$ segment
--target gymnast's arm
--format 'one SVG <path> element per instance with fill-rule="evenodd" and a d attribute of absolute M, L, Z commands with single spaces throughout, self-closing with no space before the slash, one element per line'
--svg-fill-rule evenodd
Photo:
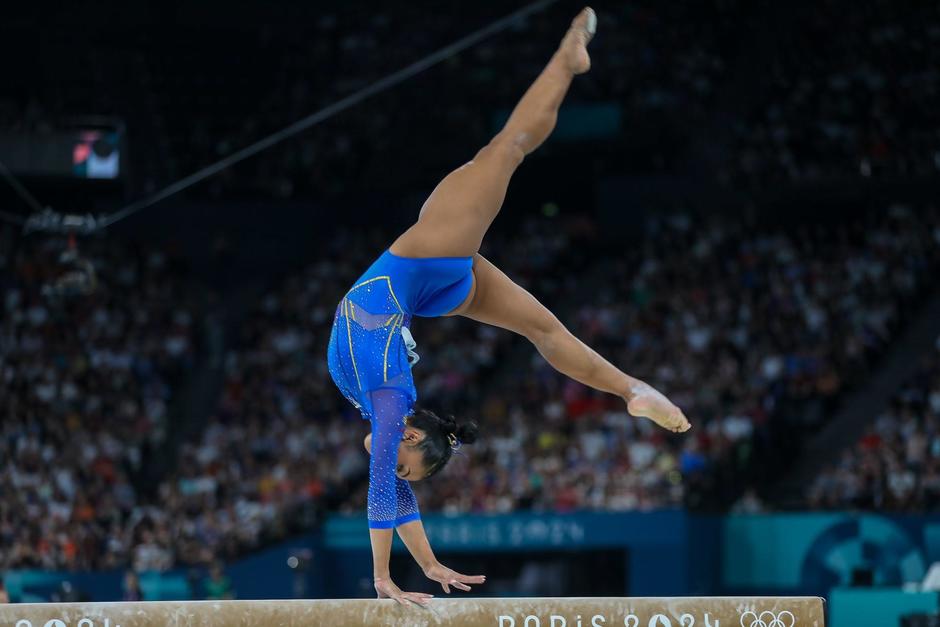
<path fill-rule="evenodd" d="M 404 426 L 404 417 L 408 410 L 407 397 L 401 390 L 382 388 L 370 393 L 373 411 L 370 421 L 372 430 L 368 499 L 368 517 L 374 569 L 374 585 L 379 598 L 391 598 L 406 606 L 409 601 L 426 605 L 432 594 L 402 592 L 391 580 L 389 565 L 393 531 L 398 517 L 398 487 L 395 472 L 399 447 Z"/>
<path fill-rule="evenodd" d="M 470 591 L 471 587 L 467 584 L 481 584 L 485 582 L 485 576 L 481 575 L 470 576 L 455 571 L 438 562 L 430 545 L 420 518 L 397 526 L 397 532 L 413 557 L 428 578 L 441 584 L 443 590 L 449 594 L 451 586 L 464 591 Z"/>
<path fill-rule="evenodd" d="M 378 527 L 393 525 L 406 546 L 427 577 L 440 583 L 445 592 L 450 593 L 451 586 L 464 591 L 470 591 L 469 584 L 483 584 L 486 578 L 481 575 L 470 576 L 454 571 L 438 562 L 430 545 L 422 523 L 416 498 L 409 482 L 395 476 L 394 485 L 395 504 L 379 503 L 390 492 L 386 477 L 375 475 L 376 457 L 389 456 L 390 452 L 383 453 L 374 447 L 376 435 L 384 432 L 400 434 L 401 425 L 394 425 L 386 430 L 380 427 L 385 421 L 384 416 L 398 416 L 401 409 L 396 402 L 374 406 L 388 407 L 390 411 L 375 414 L 380 417 L 373 420 L 372 436 L 363 443 L 372 457 L 370 461 L 370 480 L 369 513 L 375 569 L 376 586 L 378 591 L 380 581 L 390 581 L 388 566 L 391 541 L 391 534 Z M 397 463 L 397 447 L 401 435 L 388 439 L 382 445 L 391 449 L 390 443 L 395 442 L 394 455 Z M 395 512 L 393 521 L 388 519 L 393 507 Z M 395 467 L 387 462 L 378 468 Z"/>

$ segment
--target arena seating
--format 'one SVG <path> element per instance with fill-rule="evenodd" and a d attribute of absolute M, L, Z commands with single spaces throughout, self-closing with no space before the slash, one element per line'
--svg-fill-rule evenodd
<path fill-rule="evenodd" d="M 196 324 L 190 295 L 174 267 L 174 256 L 161 249 L 139 250 L 105 239 L 87 243 L 81 250 L 98 268 L 100 287 L 93 295 L 55 303 L 42 295 L 42 287 L 62 272 L 58 259 L 66 244 L 59 238 L 25 241 L 19 249 L 3 253 L 4 265 L 13 272 L 0 274 L 3 295 L 0 337 L 0 403 L 5 411 L 0 426 L 0 495 L 0 567 L 72 568 L 114 567 L 132 561 L 147 565 L 149 525 L 140 490 L 146 469 L 166 439 L 170 409 L 180 384 L 192 367 Z"/>
<path fill-rule="evenodd" d="M 814 509 L 854 508 L 884 511 L 935 511 L 940 503 L 940 434 L 940 337 L 933 351 L 925 359 L 917 374 L 898 389 L 890 406 L 885 408 L 852 448 L 843 452 L 840 457 L 820 474 L 808 493 L 807 505 Z"/>
<path fill-rule="evenodd" d="M 415 374 L 422 405 L 480 422 L 483 439 L 462 449 L 440 477 L 416 487 L 423 511 L 455 512 L 759 508 L 776 459 L 793 454 L 879 362 L 940 271 L 940 219 L 935 208 L 887 202 L 840 222 L 785 226 L 669 209 L 656 215 L 635 249 L 602 234 L 594 218 L 549 212 L 488 236 L 483 253 L 549 306 L 580 337 L 617 365 L 667 392 L 693 420 L 693 432 L 678 438 L 628 416 L 622 402 L 559 377 L 523 338 L 458 318 L 413 322 L 421 360 Z M 385 224 L 376 232 L 339 228 L 290 276 L 270 281 L 227 349 L 221 395 L 204 429 L 172 451 L 173 468 L 154 477 L 154 458 L 168 452 L 172 410 L 197 359 L 199 315 L 190 281 L 170 252 L 108 236 L 81 245 L 100 270 L 102 287 L 94 296 L 55 305 L 40 294 L 66 244 L 59 238 L 0 237 L 0 403 L 0 547 L 0 568 L 160 570 L 232 557 L 319 522 L 322 512 L 363 510 L 366 483 L 365 424 L 332 386 L 323 356 L 335 306 L 344 291 L 394 236 Z M 570 101 L 611 103 L 619 113 L 619 129 L 583 158 L 593 175 L 716 177 L 732 195 L 830 181 L 917 180 L 940 170 L 938 7 L 903 13 L 887 0 L 858 5 L 828 0 L 790 12 L 770 26 L 756 19 L 758 4 L 731 0 L 668 4 L 642 0 L 599 9 L 602 33 L 591 49 L 597 69 L 574 86 Z M 132 187 L 147 191 L 203 166 L 375 80 L 501 14 L 494 3 L 453 3 L 447 19 L 370 0 L 322 10 L 297 1 L 252 7 L 263 27 L 247 29 L 214 2 L 186 5 L 147 29 L 84 23 L 72 8 L 50 16 L 40 56 L 12 68 L 0 92 L 0 130 L 45 130 L 67 116 L 90 113 L 122 116 L 128 124 Z M 418 192 L 473 155 L 551 53 L 568 9 L 559 6 L 336 119 L 190 190 L 189 200 L 247 198 L 313 200 L 345 210 L 348 194 L 369 194 L 395 203 Z M 817 479 L 806 504 L 815 508 L 925 509 L 938 504 L 936 354 L 859 443 Z M 26 49 L 33 37 L 13 15 L 0 26 L 3 42 Z M 851 21 L 852 37 L 830 37 L 833 16 Z M 201 25 L 208 14 L 217 20 L 217 36 L 207 44 Z M 554 139 L 539 154 L 568 156 Z M 36 74 L 45 78 L 35 91 L 23 87 Z"/>

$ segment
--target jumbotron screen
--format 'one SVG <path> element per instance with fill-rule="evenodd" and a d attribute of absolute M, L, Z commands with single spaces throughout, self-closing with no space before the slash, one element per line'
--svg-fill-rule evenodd
<path fill-rule="evenodd" d="M 117 131 L 85 130 L 76 132 L 72 153 L 72 170 L 74 175 L 79 178 L 102 179 L 118 179 L 121 173 L 120 162 L 120 135 Z"/>
<path fill-rule="evenodd" d="M 108 180 L 117 180 L 123 175 L 122 158 L 124 135 L 123 125 L 119 122 L 71 124 L 43 133 L 31 131 L 0 131 L 0 155 L 6 165 L 14 174 L 22 176 Z"/>

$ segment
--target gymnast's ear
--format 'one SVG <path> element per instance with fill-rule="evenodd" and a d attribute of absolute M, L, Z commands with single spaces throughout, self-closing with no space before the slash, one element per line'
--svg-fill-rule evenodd
<path fill-rule="evenodd" d="M 415 444 L 422 441 L 426 437 L 426 433 L 422 430 L 410 426 L 406 426 L 403 435 L 403 440 L 410 443 Z"/>
<path fill-rule="evenodd" d="M 371 455 L 371 448 L 372 434 L 370 433 L 365 436 L 364 441 L 364 447 L 369 454 Z"/>

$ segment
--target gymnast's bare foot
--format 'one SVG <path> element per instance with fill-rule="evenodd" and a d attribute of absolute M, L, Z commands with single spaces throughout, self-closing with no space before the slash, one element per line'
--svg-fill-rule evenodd
<path fill-rule="evenodd" d="M 662 394 L 649 385 L 641 381 L 635 380 L 630 387 L 629 395 L 624 397 L 627 402 L 627 406 L 629 413 L 635 416 L 648 418 L 662 427 L 673 432 L 684 432 L 690 429 L 691 425 L 680 409 L 677 407 Z"/>
<path fill-rule="evenodd" d="M 590 69 L 591 61 L 587 49 L 587 45 L 596 32 L 597 20 L 595 12 L 588 6 L 574 18 L 570 27 L 562 41 L 559 50 L 574 75 L 585 73 Z"/>

